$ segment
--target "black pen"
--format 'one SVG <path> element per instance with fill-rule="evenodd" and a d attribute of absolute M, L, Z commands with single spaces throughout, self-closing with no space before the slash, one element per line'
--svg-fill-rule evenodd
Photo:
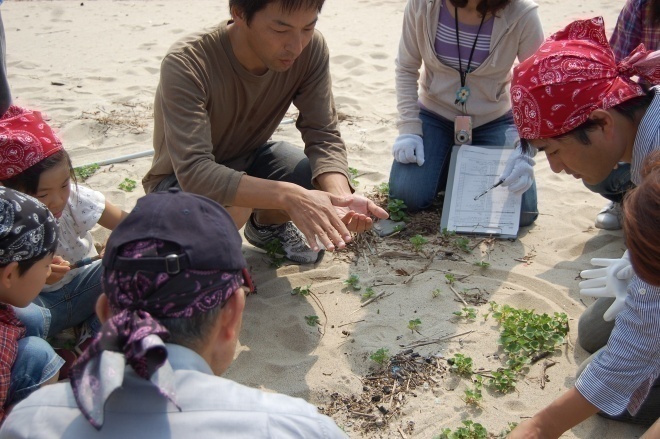
<path fill-rule="evenodd" d="M 90 264 L 102 258 L 102 256 L 100 255 L 84 258 L 70 265 L 70 269 L 76 269 Z"/>
<path fill-rule="evenodd" d="M 487 193 L 491 190 L 501 185 L 504 181 L 504 179 L 503 179 L 501 180 L 500 180 L 492 186 L 490 187 L 480 194 L 474 197 L 474 199 L 475 201 Z"/>

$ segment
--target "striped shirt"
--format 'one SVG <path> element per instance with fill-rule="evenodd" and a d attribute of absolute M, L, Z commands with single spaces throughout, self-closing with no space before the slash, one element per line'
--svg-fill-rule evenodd
<path fill-rule="evenodd" d="M 617 315 L 615 325 L 606 347 L 593 360 L 578 379 L 575 385 L 578 391 L 591 403 L 604 412 L 612 416 L 621 414 L 627 409 L 633 415 L 638 411 L 660 373 L 660 287 L 653 286 L 643 281 L 635 275 L 629 284 L 625 308 Z M 640 124 L 633 148 L 633 159 L 631 169 L 631 180 L 638 185 L 641 179 L 640 173 L 641 165 L 645 157 L 653 151 L 660 150 L 660 87 L 654 87 L 655 96 Z"/>
<path fill-rule="evenodd" d="M 458 50 L 456 38 L 456 23 L 449 10 L 446 0 L 443 0 L 443 6 L 440 10 L 440 16 L 434 45 L 436 53 L 440 61 L 454 69 L 459 70 L 459 65 Z M 472 60 L 470 66 L 470 71 L 474 70 L 485 61 L 489 54 L 490 50 L 490 44 L 494 20 L 492 16 L 484 22 L 478 34 L 477 42 Z M 460 51 L 462 70 L 466 71 L 469 58 L 479 29 L 479 25 L 468 25 L 459 22 L 459 33 Z"/>
<path fill-rule="evenodd" d="M 656 50 L 660 49 L 660 25 L 654 25 L 651 23 L 652 17 L 652 0 L 628 0 L 620 13 L 612 36 L 610 40 L 610 44 L 614 52 L 617 62 L 619 62 L 630 54 L 640 43 L 644 44 L 647 50 Z"/>
<path fill-rule="evenodd" d="M 651 88 L 656 93 L 651 104 L 640 122 L 633 148 L 631 168 L 631 180 L 636 185 L 641 184 L 641 176 L 640 174 L 644 160 L 651 152 L 660 149 L 660 86 L 656 86 Z"/>

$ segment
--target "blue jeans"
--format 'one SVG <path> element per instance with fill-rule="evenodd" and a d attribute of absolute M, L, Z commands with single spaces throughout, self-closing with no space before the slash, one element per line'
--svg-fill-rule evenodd
<path fill-rule="evenodd" d="M 584 183 L 589 190 L 600 195 L 609 200 L 614 202 L 621 203 L 626 192 L 635 186 L 631 181 L 630 172 L 630 163 L 619 163 L 618 167 L 612 170 L 606 179 L 599 183 L 592 185 Z"/>
<path fill-rule="evenodd" d="M 55 375 L 60 369 L 64 363 L 64 360 L 56 354 L 48 342 L 41 338 L 29 336 L 23 338 L 18 341 L 18 352 L 17 357 L 12 367 L 9 392 L 6 403 L 7 406 L 15 404 L 24 399 Z"/>
<path fill-rule="evenodd" d="M 415 163 L 404 164 L 394 161 L 391 169 L 389 182 L 390 198 L 401 199 L 411 212 L 430 208 L 438 193 L 446 188 L 451 152 L 454 143 L 454 122 L 422 109 L 419 114 L 422 124 L 425 161 L 423 165 L 419 166 Z M 508 113 L 500 118 L 473 129 L 473 137 L 472 144 L 477 145 L 505 145 L 506 139 L 505 133 L 508 128 L 515 127 L 512 115 Z M 520 221 L 520 226 L 527 226 L 533 223 L 538 216 L 536 187 L 535 183 L 523 194 Z"/>
<path fill-rule="evenodd" d="M 97 261 L 84 269 L 67 284 L 57 290 L 49 292 L 41 292 L 29 306 L 25 308 L 14 307 L 17 316 L 26 327 L 28 336 L 36 336 L 44 338 L 53 336 L 65 329 L 76 326 L 84 322 L 88 324 L 93 334 L 97 333 L 101 325 L 95 313 L 96 302 L 102 291 L 101 286 L 101 261 Z"/>

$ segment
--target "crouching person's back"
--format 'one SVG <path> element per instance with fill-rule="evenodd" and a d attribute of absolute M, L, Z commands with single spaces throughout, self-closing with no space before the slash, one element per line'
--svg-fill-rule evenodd
<path fill-rule="evenodd" d="M 315 407 L 300 399 L 262 392 L 219 377 L 232 362 L 240 329 L 246 291 L 251 284 L 241 250 L 241 240 L 231 218 L 219 204 L 200 196 L 173 191 L 165 193 L 153 193 L 141 198 L 131 213 L 111 234 L 103 261 L 103 294 L 97 303 L 97 312 L 104 325 L 98 336 L 72 368 L 70 382 L 49 386 L 37 392 L 15 407 L 0 431 L 0 438 L 192 438 L 241 437 L 331 438 L 346 437 L 330 418 L 319 414 Z"/>

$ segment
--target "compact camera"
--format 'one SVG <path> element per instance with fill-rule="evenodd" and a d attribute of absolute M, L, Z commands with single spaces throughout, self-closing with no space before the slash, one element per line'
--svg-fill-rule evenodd
<path fill-rule="evenodd" d="M 471 116 L 456 116 L 454 126 L 454 135 L 456 145 L 468 144 L 472 144 L 472 120 Z"/>

